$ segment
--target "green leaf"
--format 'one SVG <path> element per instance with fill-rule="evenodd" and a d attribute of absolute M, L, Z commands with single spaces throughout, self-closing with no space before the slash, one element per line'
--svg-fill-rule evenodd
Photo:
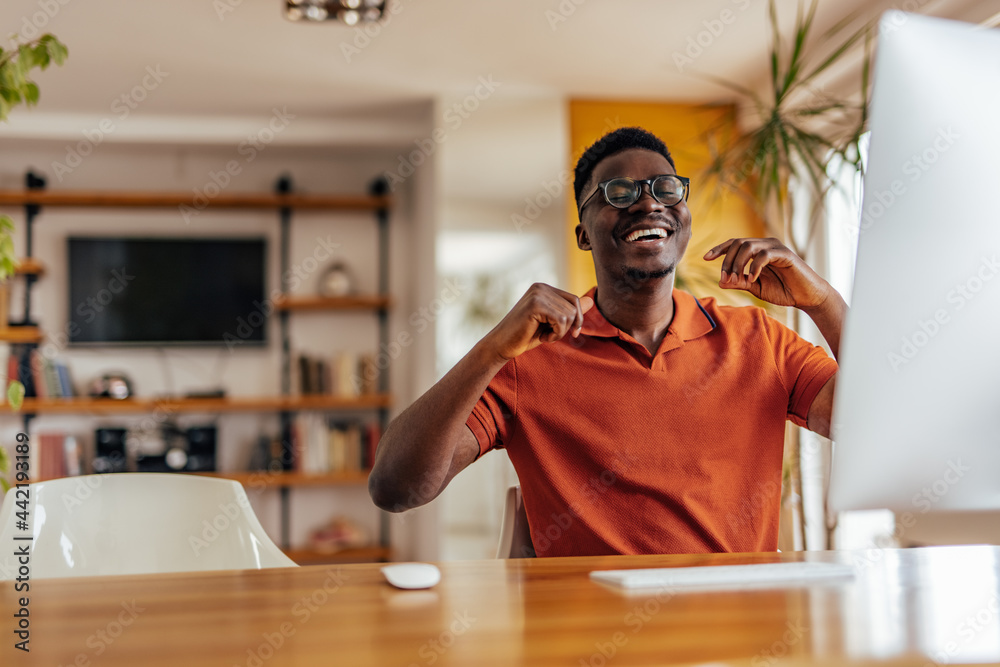
<path fill-rule="evenodd" d="M 18 49 L 18 61 L 21 65 L 22 71 L 26 71 L 33 67 L 37 64 L 35 60 L 35 51 L 31 44 L 21 44 Z"/>
<path fill-rule="evenodd" d="M 806 173 L 816 192 L 824 192 L 828 181 L 823 159 L 828 151 L 824 150 L 822 157 L 816 153 L 816 145 L 803 137 L 798 128 L 792 128 L 793 131 L 789 134 L 789 144 L 799 157 Z M 801 177 L 800 170 L 796 170 L 796 176 Z"/>
<path fill-rule="evenodd" d="M 37 68 L 44 70 L 53 62 L 60 65 L 64 63 L 68 55 L 68 48 L 51 34 L 45 34 L 36 40 L 20 44 L 13 50 L 0 50 L 0 121 L 6 120 L 11 109 L 22 102 L 32 106 L 39 100 L 39 88 L 29 77 L 30 71 Z"/>
<path fill-rule="evenodd" d="M 865 37 L 865 57 L 862 68 L 861 94 L 862 98 L 861 107 L 861 120 L 860 122 L 862 133 L 867 126 L 870 94 L 870 76 L 874 39 L 873 31 L 870 30 Z"/>
<path fill-rule="evenodd" d="M 867 27 L 856 32 L 838 47 L 818 66 L 798 82 L 799 86 L 810 81 L 829 67 L 836 62 L 861 39 L 865 34 Z"/>
<path fill-rule="evenodd" d="M 48 48 L 42 44 L 38 44 L 33 48 L 34 58 L 39 67 L 43 70 L 47 68 L 50 62 L 50 56 Z"/>
<path fill-rule="evenodd" d="M 825 32 L 823 36 L 825 41 L 831 39 L 840 33 L 859 18 L 864 12 L 865 8 L 863 7 L 849 13 Z M 870 31 L 877 23 L 877 19 L 866 22 L 867 23 L 859 29 L 859 32 L 864 31 Z"/>
<path fill-rule="evenodd" d="M 716 76 L 699 72 L 692 72 L 692 75 L 710 81 L 747 97 L 753 100 L 760 106 L 761 100 L 754 91 L 744 86 Z"/>
<path fill-rule="evenodd" d="M 768 7 L 771 31 L 772 44 L 771 53 L 771 68 L 772 86 L 777 97 L 780 97 L 778 81 L 779 59 L 779 55 L 781 51 L 781 40 L 780 27 L 778 21 L 776 4 L 775 0 L 769 0 L 769 7 Z"/>
<path fill-rule="evenodd" d="M 805 107 L 800 109 L 796 109 L 791 112 L 794 116 L 801 117 L 811 117 L 826 114 L 832 111 L 853 109 L 852 106 L 842 102 L 830 102 L 814 107 Z"/>
<path fill-rule="evenodd" d="M 731 124 L 726 131 L 736 136 L 719 135 L 720 144 L 710 144 L 710 163 L 703 173 L 719 185 L 744 186 L 736 190 L 741 196 L 753 198 L 753 206 L 764 218 L 770 229 L 794 246 L 796 239 L 789 236 L 793 203 L 787 189 L 791 178 L 804 187 L 821 194 L 829 191 L 831 183 L 826 169 L 834 155 L 844 155 L 846 164 L 857 164 L 859 157 L 856 144 L 866 125 L 869 78 L 867 59 L 861 69 L 862 89 L 861 101 L 832 98 L 809 88 L 801 89 L 814 77 L 831 66 L 855 46 L 863 34 L 867 47 L 872 33 L 863 29 L 848 37 L 831 52 L 824 52 L 817 65 L 808 57 L 817 40 L 814 36 L 818 0 L 812 0 L 806 9 L 805 0 L 799 0 L 794 31 L 784 38 L 781 33 L 776 0 L 768 0 L 770 48 L 767 56 L 774 96 L 763 99 L 744 87 L 727 81 L 714 80 L 756 104 L 757 118 L 749 130 L 738 129 L 745 124 Z M 818 209 L 807 212 L 813 221 L 818 214 Z M 823 37 L 820 42 L 833 38 L 835 31 Z M 845 23 L 836 27 L 841 31 L 850 24 Z M 853 15 L 850 25 L 857 23 Z"/>
<path fill-rule="evenodd" d="M 61 66 L 65 61 L 68 55 L 68 50 L 66 46 L 60 42 L 52 34 L 47 34 L 41 39 L 52 38 L 43 42 L 47 48 L 52 61 Z"/>
<path fill-rule="evenodd" d="M 25 392 L 24 385 L 20 382 L 15 380 L 9 383 L 7 390 L 7 398 L 12 410 L 14 411 L 18 411 L 22 408 Z"/>
<path fill-rule="evenodd" d="M 28 82 L 25 86 L 24 91 L 24 99 L 27 105 L 36 105 L 39 98 L 39 90 L 36 84 L 32 82 Z"/>
<path fill-rule="evenodd" d="M 0 87 L 0 97 L 11 106 L 14 106 L 21 101 L 21 95 L 18 89 L 10 87 Z"/>
<path fill-rule="evenodd" d="M 800 1 L 796 25 L 795 42 L 783 85 L 783 90 L 787 91 L 791 89 L 801 68 L 801 60 L 803 55 L 805 43 L 813 23 L 817 6 L 817 0 L 813 0 L 807 15 L 804 20 L 801 13 L 802 5 Z"/>

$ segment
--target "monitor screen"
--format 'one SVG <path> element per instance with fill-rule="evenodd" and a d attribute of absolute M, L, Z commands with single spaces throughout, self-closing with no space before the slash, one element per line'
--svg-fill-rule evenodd
<path fill-rule="evenodd" d="M 869 168 L 865 176 L 857 265 L 851 308 L 844 332 L 834 412 L 836 442 L 829 503 L 834 511 L 886 508 L 918 516 L 933 511 L 1000 509 L 1000 348 L 997 344 L 1000 311 L 1000 208 L 997 197 L 1000 167 L 1000 31 L 916 15 L 887 12 L 882 20 L 875 71 Z"/>
<path fill-rule="evenodd" d="M 266 343 L 266 321 L 249 316 L 259 312 L 265 297 L 266 267 L 266 240 L 262 238 L 187 239 L 169 238 L 77 238 L 68 238 L 69 290 L 69 324 L 67 328 L 72 344 L 111 344 L 156 345 L 164 344 L 225 345 L 228 337 L 235 337 L 245 343 Z"/>

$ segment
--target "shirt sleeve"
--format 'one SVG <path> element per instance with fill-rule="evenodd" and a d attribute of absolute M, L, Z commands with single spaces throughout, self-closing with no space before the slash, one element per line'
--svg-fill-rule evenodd
<path fill-rule="evenodd" d="M 477 402 L 466 423 L 477 439 L 481 456 L 491 449 L 504 447 L 513 431 L 517 404 L 516 359 L 507 363 L 493 378 L 484 393 Z"/>
<path fill-rule="evenodd" d="M 789 396 L 787 417 L 795 424 L 806 428 L 809 410 L 816 396 L 822 388 L 838 371 L 838 363 L 827 355 L 826 350 L 803 339 L 793 331 L 768 315 L 763 315 L 765 327 L 772 347 L 774 360 L 780 379 Z"/>

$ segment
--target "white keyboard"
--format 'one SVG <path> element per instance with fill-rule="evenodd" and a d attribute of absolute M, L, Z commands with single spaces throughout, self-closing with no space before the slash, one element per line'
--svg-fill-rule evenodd
<path fill-rule="evenodd" d="M 651 588 L 719 588 L 732 589 L 765 587 L 771 585 L 783 587 L 792 586 L 806 586 L 816 583 L 826 583 L 854 579 L 854 570 L 850 565 L 814 562 L 783 562 L 756 564 L 616 570 L 594 571 L 589 574 L 592 580 L 628 589 Z"/>

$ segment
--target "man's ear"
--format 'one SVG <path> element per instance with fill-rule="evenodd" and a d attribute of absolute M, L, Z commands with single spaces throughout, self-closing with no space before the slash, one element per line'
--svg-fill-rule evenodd
<path fill-rule="evenodd" d="M 581 250 L 586 250 L 588 251 L 592 249 L 587 232 L 582 224 L 578 224 L 575 229 L 578 246 Z"/>

